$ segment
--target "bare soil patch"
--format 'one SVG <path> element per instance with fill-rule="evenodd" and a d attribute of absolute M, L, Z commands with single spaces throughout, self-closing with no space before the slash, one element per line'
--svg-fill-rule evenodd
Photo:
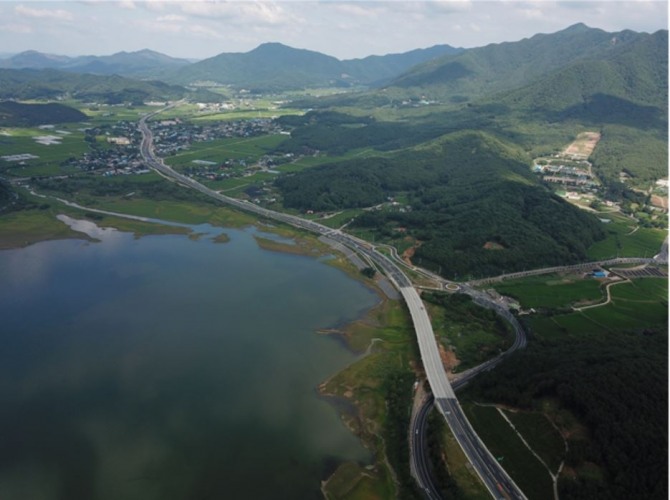
<path fill-rule="evenodd" d="M 601 137 L 600 132 L 584 132 L 579 134 L 575 140 L 563 152 L 564 155 L 582 155 L 586 157 L 590 156 L 594 150 Z"/>
<path fill-rule="evenodd" d="M 651 200 L 651 204 L 656 207 L 662 208 L 662 209 L 667 211 L 668 209 L 668 199 L 669 198 L 656 195 L 652 195 Z"/>
<path fill-rule="evenodd" d="M 483 248 L 487 250 L 504 250 L 505 248 L 502 244 L 495 242 L 494 242 L 489 241 L 484 244 Z"/>
<path fill-rule="evenodd" d="M 401 256 L 404 261 L 409 265 L 412 266 L 413 264 L 411 260 L 415 253 L 417 248 L 420 246 L 420 242 L 415 242 L 414 245 L 408 248 L 403 252 Z M 406 241 L 411 239 L 412 238 L 408 237 L 407 236 Z"/>
<path fill-rule="evenodd" d="M 453 369 L 457 367 L 460 363 L 460 360 L 456 356 L 454 352 L 450 350 L 447 350 L 444 346 L 440 344 L 439 346 L 440 356 L 444 367 L 447 372 L 453 372 Z"/>

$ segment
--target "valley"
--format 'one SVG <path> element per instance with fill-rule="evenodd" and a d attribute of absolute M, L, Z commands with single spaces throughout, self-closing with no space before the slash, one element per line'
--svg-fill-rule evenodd
<path fill-rule="evenodd" d="M 113 78 L 105 83 L 94 75 L 60 74 L 58 69 L 0 69 L 6 100 L 0 110 L 0 248 L 20 248 L 43 240 L 78 237 L 56 217 L 62 213 L 141 234 L 180 233 L 180 228 L 119 219 L 96 210 L 188 223 L 206 222 L 226 227 L 258 224 L 266 212 L 376 247 L 384 259 L 399 253 L 432 321 L 444 371 L 451 375 L 490 361 L 514 344 L 512 329 L 503 318 L 459 292 L 474 286 L 494 304 L 502 294 L 520 306 L 512 310 L 528 334 L 528 347 L 502 358 L 493 370 L 469 382 L 458 394 L 477 432 L 519 486 L 527 498 L 625 497 L 634 491 L 650 499 L 663 494 L 662 445 L 642 429 L 648 424 L 658 434 L 667 416 L 667 385 L 661 381 L 667 344 L 667 258 L 645 264 L 649 277 L 608 266 L 626 282 L 611 288 L 589 276 L 561 275 L 485 284 L 487 278 L 534 269 L 569 266 L 621 257 L 652 259 L 667 239 L 667 95 L 652 89 L 667 87 L 667 32 L 614 34 L 577 25 L 562 31 L 507 45 L 467 49 L 442 48 L 380 60 L 339 61 L 277 44 L 266 44 L 248 54 L 226 54 L 204 62 L 153 70 L 168 83 Z M 412 384 L 426 377 L 406 307 L 388 297 L 370 316 L 346 330 L 346 343 L 357 352 L 368 349 L 369 353 L 324 382 L 318 391 L 346 402 L 341 418 L 376 456 L 370 468 L 354 462 L 341 463 L 321 488 L 326 498 L 422 498 L 410 474 L 406 413 L 412 399 Z M 514 422 L 552 466 L 565 461 L 565 469 L 537 480 L 520 447 L 507 423 Z M 452 473 L 450 465 L 441 487 L 464 498 L 483 498 L 474 471 Z M 165 178 L 143 149 L 143 134 L 138 122 L 149 114 L 154 152 L 177 174 L 178 183 Z M 453 435 L 433 421 L 427 430 L 436 447 L 453 455 Z M 626 405 L 610 405 L 614 389 L 643 400 L 640 418 Z M 553 440 L 545 451 L 538 433 L 550 434 L 545 419 L 567 441 L 567 453 Z M 623 64 L 634 60 L 638 81 L 624 85 Z M 260 75 L 244 69 L 264 56 L 274 60 Z M 639 466 L 624 472 L 615 455 L 635 456 Z M 49 74 L 41 95 L 24 83 Z M 432 451 L 432 467 L 444 475 L 441 453 Z M 279 226 L 285 235 L 300 239 L 304 232 Z M 334 78 L 346 63 L 352 81 Z M 618 417 L 624 423 L 625 440 L 613 430 Z M 350 269 L 349 274 L 367 282 L 373 279 Z M 488 413 L 484 405 L 498 405 L 500 414 Z M 299 65 L 300 71 L 282 72 L 289 64 Z M 220 204 L 224 196 L 233 200 L 233 208 Z M 233 209 L 250 205 L 252 215 Z M 498 430 L 487 437 L 487 426 Z"/>

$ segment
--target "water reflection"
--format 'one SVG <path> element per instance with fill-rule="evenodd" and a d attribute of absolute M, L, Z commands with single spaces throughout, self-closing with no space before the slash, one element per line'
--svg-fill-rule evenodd
<path fill-rule="evenodd" d="M 321 381 L 351 361 L 352 356 L 331 339 L 313 334 L 314 330 L 351 320 L 376 302 L 374 295 L 336 270 L 308 258 L 262 251 L 252 239 L 253 231 L 228 230 L 232 242 L 220 246 L 207 239 L 193 241 L 183 236 L 152 236 L 137 240 L 122 232 L 105 233 L 101 243 L 88 244 L 77 241 L 46 242 L 23 249 L 0 252 L 0 311 L 5 323 L 0 338 L 0 498 L 90 499 L 279 498 L 319 498 L 319 481 L 333 460 L 367 460 L 367 453 L 341 423 L 333 409 L 316 397 L 314 389 Z"/>

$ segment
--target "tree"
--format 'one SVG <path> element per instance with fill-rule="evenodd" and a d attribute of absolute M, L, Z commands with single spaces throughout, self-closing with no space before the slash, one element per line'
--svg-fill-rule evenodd
<path fill-rule="evenodd" d="M 368 267 L 363 268 L 361 271 L 362 274 L 368 278 L 372 279 L 376 274 L 376 270 L 373 268 L 368 266 Z"/>

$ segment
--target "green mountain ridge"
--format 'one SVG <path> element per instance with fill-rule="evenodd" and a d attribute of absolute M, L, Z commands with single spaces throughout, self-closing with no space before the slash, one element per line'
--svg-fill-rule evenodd
<path fill-rule="evenodd" d="M 536 123 L 538 128 L 549 130 L 561 126 L 566 132 L 571 128 L 576 131 L 586 128 L 600 132 L 602 138 L 593 156 L 599 175 L 608 183 L 617 182 L 620 172 L 624 171 L 639 181 L 652 181 L 667 175 L 668 99 L 668 32 L 663 30 L 650 35 L 642 34 L 610 51 L 604 58 L 580 60 L 522 87 L 478 100 L 471 108 L 480 114 L 494 114 L 500 123 L 512 131 L 520 123 Z M 543 141 L 542 133 L 520 139 L 529 150 Z"/>
<path fill-rule="evenodd" d="M 442 98 L 457 96 L 470 101 L 480 97 L 523 86 L 534 80 L 581 60 L 605 57 L 609 53 L 646 35 L 629 31 L 610 33 L 578 24 L 553 34 L 541 34 L 516 42 L 505 42 L 467 50 L 460 54 L 444 56 L 415 67 L 391 82 L 388 86 L 407 89 L 415 87 L 427 94 Z"/>
<path fill-rule="evenodd" d="M 137 51 L 131 52 L 122 51 L 108 56 L 86 56 L 72 57 L 42 53 L 33 50 L 25 51 L 0 61 L 0 68 L 15 69 L 55 69 L 77 73 L 88 73 L 102 75 L 108 75 L 117 74 L 121 76 L 144 77 L 155 77 L 163 76 L 177 68 L 191 63 L 184 59 L 174 58 L 158 52 L 147 49 Z"/>
<path fill-rule="evenodd" d="M 419 49 L 401 54 L 391 54 L 384 56 L 370 56 L 365 58 L 341 61 L 334 57 L 310 50 L 293 48 L 279 43 L 266 43 L 246 53 L 223 53 L 180 69 L 166 79 L 175 83 L 188 84 L 200 81 L 212 81 L 227 85 L 250 88 L 256 90 L 282 90 L 308 87 L 361 84 L 369 85 L 392 78 L 416 64 L 440 55 L 461 50 L 445 45 L 436 46 L 426 49 Z"/>
<path fill-rule="evenodd" d="M 21 127 L 27 127 L 44 124 L 50 124 L 67 123 L 83 121 L 88 119 L 87 115 L 76 109 L 56 103 L 38 104 L 26 104 L 10 101 L 0 101 L 0 126 Z"/>
<path fill-rule="evenodd" d="M 485 132 L 461 131 L 395 153 L 390 157 L 373 157 L 323 165 L 277 180 L 286 206 L 303 210 L 335 210 L 371 206 L 386 201 L 388 197 L 407 196 L 410 211 L 368 211 L 358 217 L 352 227 L 377 232 L 386 237 L 410 236 L 421 242 L 414 255 L 425 265 L 453 278 L 471 273 L 476 276 L 495 274 L 503 269 L 507 271 L 584 260 L 589 245 L 605 236 L 597 218 L 574 207 L 541 186 L 529 170 L 525 153 L 517 146 Z M 502 250 L 488 250 L 485 245 L 492 241 Z"/>
<path fill-rule="evenodd" d="M 33 70 L 0 69 L 0 99 L 57 99 L 65 96 L 76 99 L 111 104 L 130 102 L 140 102 L 148 100 L 173 100 L 189 97 L 202 101 L 213 100 L 220 100 L 220 96 L 205 91 L 193 92 L 179 86 L 167 84 L 161 81 L 143 81 L 112 75 L 107 76 L 71 73 L 53 69 Z"/>
<path fill-rule="evenodd" d="M 642 34 L 625 44 L 613 47 L 604 57 L 595 59 L 582 59 L 542 77 L 526 86 L 500 94 L 488 99 L 517 110 L 530 111 L 538 110 L 549 111 L 562 111 L 581 104 L 598 94 L 616 97 L 641 106 L 656 107 L 660 112 L 668 106 L 668 64 L 667 55 L 668 31 L 660 31 L 652 35 Z M 603 120 L 608 118 L 603 114 Z"/>
<path fill-rule="evenodd" d="M 281 152 L 314 152 L 338 155 L 360 148 L 373 148 L 379 151 L 366 158 L 323 165 L 277 180 L 286 206 L 302 210 L 335 210 L 370 207 L 385 201 L 389 196 L 407 198 L 411 211 L 366 211 L 350 226 L 396 241 L 401 231 L 420 242 L 414 255 L 425 264 L 449 277 L 471 273 L 477 276 L 585 260 L 587 247 L 604 236 L 601 222 L 552 194 L 529 170 L 534 156 L 559 151 L 584 130 L 601 132 L 601 140 L 591 160 L 609 196 L 623 196 L 632 190 L 618 180 L 623 170 L 637 182 L 652 181 L 667 174 L 667 30 L 651 34 L 628 31 L 612 34 L 579 24 L 552 35 L 537 35 L 527 40 L 468 50 L 458 55 L 442 57 L 418 67 L 411 75 L 423 75 L 429 67 L 431 86 L 405 88 L 406 95 L 451 98 L 463 91 L 478 97 L 470 102 L 427 104 L 419 108 L 391 103 L 398 87 L 344 96 L 335 96 L 323 101 L 324 107 L 284 122 L 293 128 L 290 139 L 280 146 Z M 346 114 L 357 101 L 365 100 L 370 115 Z M 499 74 L 502 85 L 494 81 Z"/>

